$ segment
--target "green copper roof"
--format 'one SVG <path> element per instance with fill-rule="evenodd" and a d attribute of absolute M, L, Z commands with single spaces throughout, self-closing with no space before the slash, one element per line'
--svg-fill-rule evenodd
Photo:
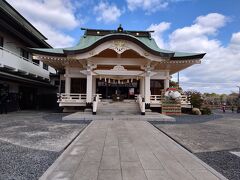
<path fill-rule="evenodd" d="M 176 59 L 181 58 L 179 59 L 188 58 L 202 58 L 205 54 L 191 53 L 177 52 L 166 50 L 159 48 L 155 41 L 151 36 L 150 31 L 137 31 L 125 31 L 121 30 L 120 32 L 115 30 L 100 30 L 88 29 L 84 29 L 85 33 L 81 38 L 79 42 L 76 46 L 67 48 L 48 49 L 36 48 L 32 48 L 31 50 L 36 53 L 54 55 L 65 56 L 69 53 L 81 53 L 86 52 L 105 42 L 109 40 L 121 39 L 125 39 L 133 42 L 137 44 L 146 50 L 155 55 L 167 57 L 169 57 L 172 59 Z"/>
<path fill-rule="evenodd" d="M 175 52 L 174 57 L 181 57 L 192 56 L 199 55 L 199 53 L 193 53 L 179 52 Z"/>
<path fill-rule="evenodd" d="M 41 52 L 49 53 L 58 54 L 62 54 L 63 55 L 64 54 L 63 50 L 65 49 L 61 48 L 31 48 L 31 50 L 35 50 Z"/>
<path fill-rule="evenodd" d="M 153 38 L 145 37 L 139 37 L 133 36 L 129 34 L 119 33 L 115 33 L 117 34 L 110 34 L 103 36 L 86 35 L 82 36 L 79 42 L 76 46 L 69 48 L 67 48 L 63 49 L 67 51 L 74 50 L 78 50 L 87 48 L 92 45 L 98 41 L 107 37 L 113 36 L 116 35 L 121 35 L 128 36 L 135 39 L 139 41 L 151 49 L 155 51 L 166 53 L 175 53 L 172 51 L 164 50 L 159 48 L 156 43 L 154 39 Z"/>

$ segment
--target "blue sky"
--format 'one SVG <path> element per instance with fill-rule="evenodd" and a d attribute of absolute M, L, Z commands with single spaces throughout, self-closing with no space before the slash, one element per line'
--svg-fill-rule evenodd
<path fill-rule="evenodd" d="M 168 7 L 160 9 L 154 12 L 148 12 L 140 8 L 136 9 L 132 11 L 128 9 L 128 5 L 126 1 L 118 0 L 116 1 L 109 1 L 108 3 L 111 5 L 116 5 L 120 10 L 124 11 L 120 17 L 116 21 L 108 22 L 108 23 L 101 21 L 96 21 L 96 16 L 99 15 L 92 10 L 89 10 L 89 6 L 93 6 L 97 2 L 89 1 L 82 7 L 79 8 L 81 15 L 87 15 L 85 22 L 80 26 L 92 28 L 114 29 L 121 23 L 126 29 L 137 30 L 144 30 L 148 28 L 151 24 L 157 24 L 162 21 L 171 22 L 171 27 L 169 31 L 192 24 L 192 23 L 198 16 L 205 15 L 211 13 L 219 13 L 224 15 L 228 17 L 230 22 L 228 25 L 221 29 L 217 35 L 218 39 L 222 41 L 223 45 L 226 45 L 229 41 L 233 32 L 238 32 L 240 28 L 240 11 L 239 9 L 240 5 L 240 1 L 236 0 L 188 0 L 170 1 Z M 78 29 L 74 29 L 70 34 L 77 39 L 82 32 Z M 79 11 L 76 11 L 76 16 L 78 15 Z M 164 37 L 167 38 L 167 32 Z M 106 0 L 101 2 L 107 2 Z"/>
<path fill-rule="evenodd" d="M 240 85 L 240 13 L 239 9 L 240 5 L 240 0 L 120 0 L 113 1 L 107 0 L 98 1 L 90 0 L 20 0 L 7 0 L 14 7 L 35 26 L 47 37 L 50 44 L 55 47 L 61 47 L 72 46 L 78 42 L 83 32 L 79 29 L 81 27 L 107 29 L 116 29 L 121 22 L 123 28 L 130 30 L 155 30 L 154 37 L 160 48 L 179 51 L 206 52 L 207 54 L 203 60 L 201 65 L 195 65 L 185 70 L 180 73 L 181 86 L 186 90 L 193 89 L 203 92 L 207 92 L 230 93 L 237 90 L 236 85 Z M 172 79 L 177 79 L 174 75 Z"/>

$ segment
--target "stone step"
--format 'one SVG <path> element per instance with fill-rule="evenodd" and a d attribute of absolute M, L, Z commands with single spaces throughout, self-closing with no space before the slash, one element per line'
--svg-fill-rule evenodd
<path fill-rule="evenodd" d="M 134 101 L 129 101 L 117 102 L 113 102 L 105 101 L 107 102 L 102 101 L 104 102 L 99 102 L 97 112 L 98 114 L 105 115 L 109 114 L 110 115 L 127 115 L 127 114 L 131 115 L 135 115 L 140 114 L 140 110 L 138 104 Z"/>

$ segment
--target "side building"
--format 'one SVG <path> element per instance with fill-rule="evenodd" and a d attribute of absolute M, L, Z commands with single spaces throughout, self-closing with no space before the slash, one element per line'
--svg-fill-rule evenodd
<path fill-rule="evenodd" d="M 31 109 L 46 108 L 53 107 L 56 100 L 56 87 L 50 83 L 50 75 L 56 74 L 55 70 L 42 62 L 34 59 L 32 55 L 28 50 L 29 47 L 34 48 L 52 48 L 46 41 L 48 39 L 43 35 L 5 0 L 0 0 L 0 97 L 7 96 L 7 101 L 5 106 L 7 106 L 9 111 Z"/>

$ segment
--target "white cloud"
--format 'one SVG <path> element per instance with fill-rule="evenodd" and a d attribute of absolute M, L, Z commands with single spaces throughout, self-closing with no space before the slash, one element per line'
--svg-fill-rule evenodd
<path fill-rule="evenodd" d="M 56 48 L 65 47 L 69 47 L 73 45 L 75 41 L 75 39 L 68 35 L 64 34 L 61 32 L 57 30 L 46 24 L 38 23 L 34 23 L 34 25 L 40 32 L 44 32 L 45 36 L 50 38 L 48 38 L 48 43 L 52 45 Z"/>
<path fill-rule="evenodd" d="M 170 40 L 169 44 L 171 48 L 175 50 L 196 51 L 203 52 L 210 51 L 210 52 L 219 47 L 222 44 L 216 39 L 209 39 L 209 35 L 214 35 L 213 36 L 217 34 L 219 28 L 223 27 L 227 21 L 226 17 L 220 14 L 214 13 L 212 13 L 205 16 L 200 16 L 196 19 L 194 24 L 193 25 L 175 30 L 170 36 Z"/>
<path fill-rule="evenodd" d="M 71 3 L 71 1 L 65 0 L 20 0 L 22 1 L 16 0 L 8 0 L 9 3 L 15 7 L 19 11 L 24 13 L 24 17 L 33 21 L 38 21 L 43 22 L 47 24 L 52 24 L 56 27 L 58 28 L 71 29 L 77 27 L 79 24 L 78 20 L 75 18 L 74 13 L 74 8 Z"/>
<path fill-rule="evenodd" d="M 234 51 L 239 52 L 240 50 L 240 32 L 236 33 L 233 33 L 231 39 L 230 43 L 231 41 L 230 47 L 232 50 L 232 51 L 236 52 Z"/>
<path fill-rule="evenodd" d="M 167 22 L 162 22 L 158 24 L 151 24 L 149 28 L 146 29 L 150 31 L 152 30 L 155 32 L 151 34 L 153 35 L 152 36 L 155 40 L 159 47 L 161 48 L 165 47 L 164 41 L 162 36 L 163 32 L 169 29 L 171 24 Z"/>
<path fill-rule="evenodd" d="M 236 85 L 240 85 L 240 81 L 239 77 L 240 73 L 240 32 L 233 33 L 230 41 L 228 45 L 224 46 L 222 45 L 221 41 L 217 39 L 217 34 L 221 27 L 222 27 L 228 22 L 228 18 L 221 14 L 213 13 L 204 16 L 200 16 L 196 18 L 192 25 L 174 30 L 169 36 L 169 38 L 164 44 L 166 49 L 178 51 L 193 52 L 203 52 L 207 53 L 200 65 L 195 65 L 181 72 L 180 73 L 180 83 L 185 89 L 193 89 L 204 92 L 215 92 L 222 93 L 226 92 L 229 93 L 232 91 L 236 91 Z M 161 33 L 159 38 L 162 38 Z M 164 40 L 162 39 L 160 42 Z M 176 79 L 176 75 L 174 78 Z"/>
<path fill-rule="evenodd" d="M 168 2 L 165 0 L 127 0 L 127 2 L 129 10 L 133 11 L 139 8 L 142 9 L 148 13 L 151 13 L 156 11 L 160 9 L 166 8 L 168 6 Z"/>
<path fill-rule="evenodd" d="M 49 39 L 48 41 L 53 47 L 64 45 L 72 45 L 73 41 L 70 36 L 66 35 L 62 30 L 71 30 L 79 26 L 80 22 L 77 19 L 75 15 L 75 8 L 71 1 L 65 0 L 20 0 L 22 1 L 16 0 L 8 0 L 9 3 L 15 8 L 28 20 L 35 26 Z"/>
<path fill-rule="evenodd" d="M 164 9 L 171 3 L 185 1 L 187 0 L 126 0 L 127 2 L 128 9 L 131 11 L 133 11 L 137 9 L 141 9 L 145 11 L 148 14 L 153 13 L 159 10 Z"/>
<path fill-rule="evenodd" d="M 120 9 L 114 4 L 110 4 L 107 2 L 103 2 L 103 1 L 101 2 L 97 5 L 94 7 L 94 12 L 97 16 L 97 21 L 102 21 L 106 23 L 109 23 L 117 21 L 119 17 L 120 17 L 122 13 Z"/>

